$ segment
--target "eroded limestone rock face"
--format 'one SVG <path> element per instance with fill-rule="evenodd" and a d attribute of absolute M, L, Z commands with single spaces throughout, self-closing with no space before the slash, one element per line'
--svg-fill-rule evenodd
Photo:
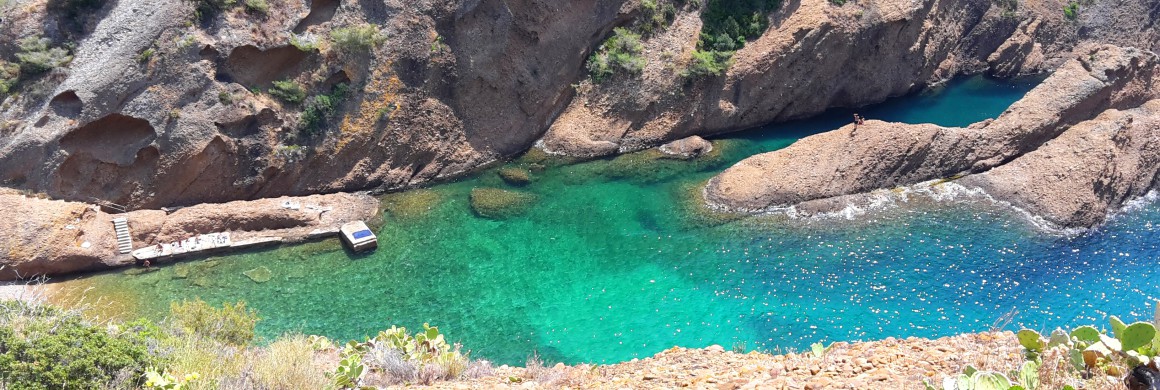
<path fill-rule="evenodd" d="M 811 208 L 827 203 L 821 200 L 973 173 L 960 181 L 964 185 L 983 188 L 999 199 L 1008 200 L 1063 227 L 1086 227 L 1102 222 L 1108 211 L 1153 188 L 1158 168 L 1150 148 L 1160 132 L 1154 121 L 1159 82 L 1156 72 L 1160 63 L 1155 52 L 1104 45 L 1081 52 L 997 118 L 960 128 L 868 121 L 860 126 L 848 125 L 834 131 L 807 137 L 784 149 L 747 158 L 712 179 L 704 190 L 708 203 L 727 209 L 755 211 L 808 203 Z"/>

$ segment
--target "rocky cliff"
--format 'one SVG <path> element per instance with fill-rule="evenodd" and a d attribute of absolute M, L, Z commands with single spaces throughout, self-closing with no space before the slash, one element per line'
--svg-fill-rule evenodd
<path fill-rule="evenodd" d="M 1088 41 L 1157 43 L 1158 0 L 1137 0 L 1114 5 L 1097 2 L 1082 6 L 1074 20 L 1064 17 L 1062 1 L 998 2 L 980 0 L 860 1 L 838 5 L 825 0 L 785 1 L 761 18 L 770 26 L 736 52 L 724 75 L 690 76 L 688 71 L 709 2 L 660 1 L 672 13 L 643 36 L 642 70 L 597 83 L 587 73 L 585 62 L 617 26 L 640 30 L 659 2 L 627 0 L 537 1 L 261 0 L 10 0 L 0 4 L 0 74 L 8 91 L 0 105 L 0 184 L 80 202 L 96 199 L 142 208 L 371 188 L 397 189 L 453 176 L 527 149 L 538 140 L 550 151 L 590 157 L 641 148 L 693 134 L 709 134 L 810 115 L 832 106 L 859 106 L 916 90 L 956 74 L 985 71 L 1004 76 L 1053 68 L 1078 43 Z M 24 40 L 42 36 L 40 49 Z"/>
<path fill-rule="evenodd" d="M 1104 45 L 1081 52 L 997 118 L 961 128 L 870 121 L 802 139 L 786 149 L 750 157 L 711 179 L 705 190 L 706 199 L 717 207 L 752 211 L 794 206 L 814 211 L 831 209 L 849 200 L 833 201 L 838 197 L 944 178 L 960 178 L 958 184 L 981 189 L 1001 200 L 1011 202 L 1061 227 L 1086 227 L 1101 223 L 1109 212 L 1154 188 L 1159 171 L 1153 146 L 1160 133 L 1155 117 L 1160 88 L 1160 62 L 1154 52 Z"/>
<path fill-rule="evenodd" d="M 60 198 L 88 201 L 94 198 L 140 208 L 377 187 L 396 188 L 452 176 L 529 147 L 572 94 L 568 84 L 580 78 L 587 49 L 626 17 L 623 1 L 591 0 L 547 3 L 532 1 L 270 1 L 264 11 L 230 1 L 133 0 L 70 2 L 97 5 L 74 33 L 64 32 L 67 16 L 43 0 L 20 0 L 5 5 L 5 17 L 0 18 L 0 57 L 14 64 L 23 50 L 10 42 L 41 35 L 53 45 L 75 45 L 72 62 L 43 74 L 23 78 L 15 95 L 6 96 L 0 118 L 5 124 L 0 135 L 0 182 Z M 293 82 L 307 97 L 279 99 L 277 82 Z"/>

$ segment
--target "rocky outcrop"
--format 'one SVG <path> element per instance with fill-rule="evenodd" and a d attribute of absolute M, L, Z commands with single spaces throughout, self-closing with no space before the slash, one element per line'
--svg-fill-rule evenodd
<path fill-rule="evenodd" d="M 1123 207 L 1128 201 L 1141 197 L 1157 187 L 1160 176 L 1160 100 L 1153 100 L 1137 108 L 1125 110 L 1109 110 L 1092 119 L 1068 128 L 1064 133 L 1035 150 L 1008 163 L 986 172 L 965 177 L 957 182 L 962 185 L 982 189 L 994 198 L 1001 199 L 1057 225 L 1068 227 L 1086 227 L 1102 223 L 1107 216 Z"/>
<path fill-rule="evenodd" d="M 1107 23 L 1093 12 L 1085 12 L 1079 21 L 1066 20 L 1055 3 L 1019 3 L 1017 11 L 1005 7 L 1004 3 L 967 0 L 936 0 L 919 2 L 887 0 L 850 2 L 839 7 L 826 0 L 791 1 L 773 15 L 771 28 L 733 55 L 735 63 L 723 77 L 696 78 L 683 75 L 682 61 L 688 61 L 694 48 L 691 44 L 674 45 L 669 41 L 694 42 L 701 24 L 698 18 L 679 18 L 664 34 L 644 41 L 645 56 L 650 61 L 640 77 L 601 83 L 583 82 L 578 88 L 579 94 L 547 132 L 541 144 L 550 152 L 579 156 L 597 156 L 642 149 L 692 134 L 706 135 L 810 116 L 832 107 L 857 107 L 912 92 L 935 82 L 966 73 L 986 72 L 1003 77 L 1051 70 L 1065 60 L 1076 45 L 1086 42 L 1118 42 L 1134 45 L 1146 42 L 1156 48 L 1153 38 L 1160 37 L 1154 26 L 1092 35 L 1086 25 Z M 1118 5 L 1144 12 L 1157 5 L 1152 1 Z M 1142 27 L 1154 24 L 1148 17 L 1130 17 Z"/>
<path fill-rule="evenodd" d="M 682 159 L 693 159 L 710 153 L 713 149 L 712 143 L 699 136 L 691 136 L 686 138 L 670 142 L 660 146 L 658 150 L 666 155 Z"/>
<path fill-rule="evenodd" d="M 1008 372 L 1018 369 L 1023 362 L 1023 352 L 1014 334 L 1010 331 L 959 335 L 934 339 L 915 338 L 833 343 L 821 357 L 809 351 L 796 353 L 774 354 L 758 352 L 740 353 L 726 350 L 718 345 L 698 349 L 674 347 L 649 357 L 611 365 L 543 366 L 516 367 L 500 366 L 489 375 L 477 378 L 434 383 L 424 388 L 450 389 L 469 388 L 554 388 L 559 387 L 593 389 L 622 388 L 765 389 L 923 389 L 925 382 L 940 384 L 943 378 L 962 371 L 968 365 L 980 370 Z"/>
<path fill-rule="evenodd" d="M 261 237 L 278 237 L 284 242 L 302 241 L 316 236 L 315 230 L 336 231 L 344 223 L 357 220 L 374 221 L 378 216 L 378 200 L 368 195 L 341 193 L 232 202 L 221 204 L 204 204 L 173 210 L 140 210 L 111 215 L 95 204 L 43 199 L 15 193 L 0 192 L 0 219 L 8 223 L 0 227 L 0 281 L 46 275 L 57 275 L 135 265 L 133 257 L 118 252 L 117 239 L 112 220 L 116 218 L 127 218 L 134 249 L 164 243 L 176 242 L 201 234 L 221 232 L 230 232 L 234 242 Z"/>
<path fill-rule="evenodd" d="M 1158 130 L 1152 121 L 1152 99 L 1159 97 L 1157 70 L 1160 64 L 1154 52 L 1103 45 L 1079 54 L 993 121 L 980 122 L 965 128 L 949 128 L 926 124 L 915 125 L 870 121 L 805 138 L 782 150 L 747 158 L 709 181 L 704 193 L 709 204 L 728 209 L 756 211 L 808 203 L 809 208 L 817 208 L 825 199 L 917 183 L 923 181 L 981 173 L 978 177 L 967 177 L 960 182 L 992 190 L 1001 199 L 1014 201 L 1062 227 L 1088 226 L 1102 221 L 1106 211 L 1152 188 L 1157 167 L 1146 150 Z M 1071 182 L 1053 191 L 1042 190 L 1065 177 Z M 1089 172 L 1072 171 L 1081 160 L 1088 165 Z M 1115 147 L 1092 145 L 1102 136 Z M 1071 155 L 1071 164 L 1063 165 L 1056 158 Z M 1072 148 L 1084 157 L 1071 154 Z"/>

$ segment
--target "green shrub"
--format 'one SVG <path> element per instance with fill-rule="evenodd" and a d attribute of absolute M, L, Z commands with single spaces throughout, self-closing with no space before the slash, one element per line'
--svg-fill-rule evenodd
<path fill-rule="evenodd" d="M 169 320 L 174 329 L 183 333 L 195 335 L 230 345 L 242 346 L 254 341 L 254 329 L 259 318 L 256 312 L 246 308 L 245 302 L 239 302 L 235 304 L 225 303 L 220 309 L 210 305 L 201 299 L 171 303 Z"/>
<path fill-rule="evenodd" d="M 833 4 L 837 6 L 841 6 L 845 4 L 847 0 L 829 0 L 831 4 Z"/>
<path fill-rule="evenodd" d="M 280 81 L 274 81 L 272 87 L 268 90 L 269 94 L 287 103 L 294 104 L 300 104 L 306 99 L 306 91 L 301 85 L 291 80 L 284 80 Z"/>
<path fill-rule="evenodd" d="M 349 86 L 346 84 L 337 84 L 331 92 L 332 93 L 312 96 L 305 100 L 305 107 L 300 117 L 300 132 L 307 136 L 313 136 L 319 134 L 336 111 L 338 106 L 345 98 L 349 91 Z"/>
<path fill-rule="evenodd" d="M 259 14 L 264 14 L 268 13 L 269 6 L 266 0 L 244 0 L 244 6 L 247 12 Z"/>
<path fill-rule="evenodd" d="M 138 62 L 143 63 L 147 63 L 154 55 L 156 51 L 152 48 L 147 48 L 140 53 L 137 58 Z"/>
<path fill-rule="evenodd" d="M 78 314 L 44 306 L 37 306 L 14 301 L 0 302 L 0 388 L 27 389 L 90 389 L 106 387 L 119 377 L 138 378 L 153 361 L 142 338 L 129 332 L 111 333 L 106 328 L 92 325 L 82 319 Z"/>
<path fill-rule="evenodd" d="M 640 74 L 647 62 L 642 54 L 643 50 L 643 45 L 640 40 L 640 35 L 623 28 L 616 28 L 612 37 L 605 41 L 589 59 L 586 65 L 594 82 L 600 82 L 617 73 Z"/>
<path fill-rule="evenodd" d="M 741 49 L 749 39 L 753 39 L 761 35 L 768 27 L 768 14 L 780 7 L 780 0 L 710 0 L 702 16 L 703 25 L 697 45 L 698 53 L 694 53 L 694 57 L 686 74 L 690 76 L 721 75 L 728 67 L 734 51 Z"/>
<path fill-rule="evenodd" d="M 219 102 L 223 105 L 230 105 L 233 103 L 233 99 L 231 94 L 227 91 L 223 91 L 219 92 L 218 97 Z"/>
<path fill-rule="evenodd" d="M 21 39 L 18 43 L 20 51 L 16 55 L 23 73 L 31 75 L 42 73 L 68 64 L 73 58 L 66 49 L 59 47 L 50 47 L 51 40 L 37 36 L 32 36 Z"/>
<path fill-rule="evenodd" d="M 685 72 L 685 77 L 714 76 L 718 76 L 723 74 L 729 67 L 732 61 L 730 52 L 709 51 L 695 50 L 692 55 L 690 62 Z"/>
<path fill-rule="evenodd" d="M 369 24 L 360 25 L 336 29 L 331 32 L 331 38 L 338 50 L 343 53 L 352 54 L 368 51 L 373 47 L 383 42 L 385 39 L 376 26 Z"/>
<path fill-rule="evenodd" d="M 1 60 L 0 61 L 0 97 L 7 95 L 15 86 L 19 79 L 20 73 L 20 69 L 19 65 L 14 64 Z"/>
<path fill-rule="evenodd" d="M 1069 20 L 1076 20 L 1078 17 L 1079 7 L 1079 3 L 1075 1 L 1070 1 L 1063 9 L 1064 16 Z"/>

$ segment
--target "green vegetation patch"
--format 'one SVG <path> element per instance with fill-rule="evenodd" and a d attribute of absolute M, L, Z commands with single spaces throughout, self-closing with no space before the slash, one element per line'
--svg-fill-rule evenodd
<path fill-rule="evenodd" d="M 245 302 L 239 302 L 235 304 L 225 303 L 220 309 L 210 305 L 200 299 L 171 303 L 170 314 L 171 327 L 186 335 L 193 335 L 217 341 L 227 345 L 242 346 L 250 344 L 253 340 L 255 335 L 254 328 L 259 319 L 257 312 L 247 308 Z"/>
<path fill-rule="evenodd" d="M 319 135 L 336 112 L 338 107 L 349 93 L 349 86 L 344 83 L 335 86 L 330 93 L 317 95 L 306 98 L 304 102 L 304 109 L 300 117 L 300 134 L 309 137 Z"/>
<path fill-rule="evenodd" d="M 15 389 L 101 389 L 121 375 L 138 379 L 154 361 L 143 338 L 131 330 L 108 329 L 85 321 L 79 314 L 45 306 L 32 305 L 15 301 L 0 302 L 0 386 Z M 137 382 L 129 378 L 129 385 Z"/>
<path fill-rule="evenodd" d="M 631 74 L 640 74 L 646 64 L 646 60 L 643 56 L 643 46 L 640 35 L 625 28 L 615 28 L 612 37 L 605 41 L 589 59 L 586 65 L 594 82 L 600 82 L 618 73 Z"/>
<path fill-rule="evenodd" d="M 247 12 L 251 13 L 264 15 L 268 13 L 269 5 L 266 0 L 244 0 L 244 7 Z"/>
<path fill-rule="evenodd" d="M 470 195 L 470 202 L 472 210 L 479 216 L 494 219 L 504 219 L 524 214 L 531 208 L 538 199 L 536 195 L 528 193 L 492 188 L 473 188 Z"/>
<path fill-rule="evenodd" d="M 0 60 L 0 97 L 6 96 L 14 88 L 20 77 L 20 67 L 19 65 Z"/>
<path fill-rule="evenodd" d="M 1064 16 L 1069 20 L 1075 20 L 1078 18 L 1079 8 L 1080 4 L 1076 1 L 1070 1 L 1063 9 Z"/>
<path fill-rule="evenodd" d="M 781 0 L 709 0 L 702 17 L 703 25 L 694 55 L 686 76 L 716 76 L 724 73 L 731 63 L 733 53 L 743 47 L 748 40 L 757 38 L 769 27 L 768 14 L 780 8 Z"/>
<path fill-rule="evenodd" d="M 271 88 L 268 90 L 269 94 L 287 103 L 296 105 L 302 103 L 306 97 L 306 90 L 299 84 L 291 80 L 283 80 L 279 81 L 274 81 Z"/>
<path fill-rule="evenodd" d="M 331 33 L 331 39 L 335 46 L 341 53 L 348 54 L 356 54 L 365 52 L 385 41 L 385 37 L 375 25 L 368 24 L 359 25 L 335 29 Z"/>
<path fill-rule="evenodd" d="M 30 36 L 22 39 L 17 43 L 20 50 L 16 55 L 19 62 L 21 71 L 27 75 L 33 75 L 46 72 L 68 64 L 73 58 L 67 49 L 59 47 L 55 47 L 51 46 L 52 40 L 38 36 Z"/>

